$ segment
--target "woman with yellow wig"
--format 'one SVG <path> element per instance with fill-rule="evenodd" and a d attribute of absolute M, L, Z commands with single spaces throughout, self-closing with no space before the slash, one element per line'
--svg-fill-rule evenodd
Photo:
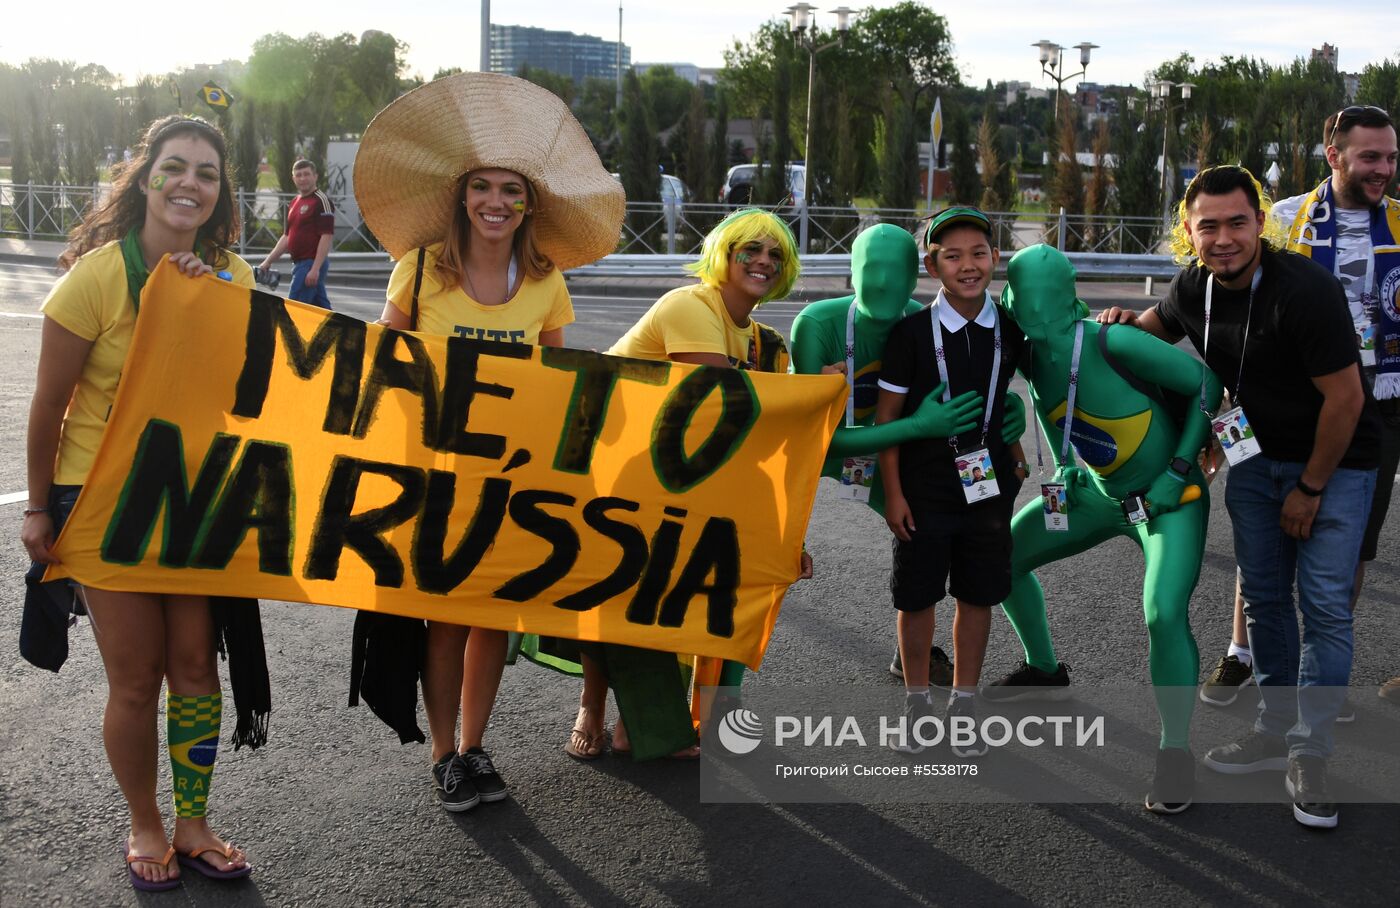
<path fill-rule="evenodd" d="M 706 236 L 699 261 L 688 266 L 700 282 L 665 293 L 607 353 L 649 360 L 786 373 L 788 354 L 781 334 L 749 317 L 763 303 L 789 294 L 801 269 L 795 241 L 787 225 L 768 211 L 744 208 L 729 215 Z M 579 713 L 565 751 L 580 759 L 594 759 L 603 752 L 607 687 L 613 687 L 621 715 L 614 730 L 612 750 L 642 759 L 669 754 L 679 758 L 695 758 L 699 752 L 680 665 L 672 654 L 609 644 L 582 646 L 584 685 Z M 737 684 L 743 666 L 726 663 L 726 672 L 710 680 Z M 802 576 L 810 576 L 810 560 L 803 554 Z M 634 729 L 629 738 L 627 723 Z"/>

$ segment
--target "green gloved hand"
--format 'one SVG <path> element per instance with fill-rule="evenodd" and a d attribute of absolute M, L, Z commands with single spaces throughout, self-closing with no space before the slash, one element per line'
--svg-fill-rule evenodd
<path fill-rule="evenodd" d="M 946 438 L 977 429 L 984 414 L 985 399 L 975 391 L 970 390 L 944 403 L 941 398 L 947 383 L 939 383 L 909 417 L 921 437 Z"/>
<path fill-rule="evenodd" d="M 1002 437 L 1003 442 L 1008 446 L 1017 442 L 1022 436 L 1026 429 L 1026 414 L 1024 401 L 1015 393 L 1008 390 L 1004 406 Z"/>
<path fill-rule="evenodd" d="M 1066 498 L 1066 503 L 1071 506 L 1075 506 L 1077 489 L 1084 487 L 1089 483 L 1088 474 L 1084 468 L 1072 465 L 1059 467 L 1054 479 L 1065 486 Z"/>
<path fill-rule="evenodd" d="M 1176 510 L 1180 505 L 1183 494 L 1187 487 L 1187 480 L 1168 468 L 1155 480 L 1145 494 L 1150 518 Z"/>

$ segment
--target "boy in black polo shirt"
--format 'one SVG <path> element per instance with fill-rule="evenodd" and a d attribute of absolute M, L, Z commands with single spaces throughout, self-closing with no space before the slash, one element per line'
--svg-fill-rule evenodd
<path fill-rule="evenodd" d="M 906 730 L 912 732 L 912 723 L 931 712 L 926 660 L 935 625 L 933 606 L 949 592 L 956 600 L 954 634 L 954 689 L 949 699 L 950 740 L 958 757 L 980 756 L 987 746 L 979 741 L 960 744 L 951 734 L 959 716 L 975 719 L 974 698 L 988 638 L 992 607 L 1007 597 L 1011 587 L 1011 520 L 1017 491 L 1026 474 L 1020 442 L 1008 446 L 1002 439 L 1003 400 L 1026 340 L 1018 325 L 997 307 L 987 291 L 999 255 L 992 244 L 989 218 L 975 208 L 947 208 L 932 219 L 925 234 L 925 268 L 943 284 L 936 302 L 930 308 L 905 318 L 890 331 L 881 372 L 875 423 L 880 424 L 906 415 L 930 393 L 942 393 L 947 433 L 881 451 L 879 470 L 886 496 L 885 518 L 895 536 L 892 585 L 900 650 L 906 672 Z M 911 737 L 898 749 L 918 754 L 924 747 Z"/>

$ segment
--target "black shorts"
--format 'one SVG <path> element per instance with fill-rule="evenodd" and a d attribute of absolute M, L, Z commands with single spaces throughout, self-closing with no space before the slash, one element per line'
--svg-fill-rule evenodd
<path fill-rule="evenodd" d="M 990 607 L 1005 601 L 1011 590 L 1011 519 L 1014 512 L 1015 492 L 1004 489 L 997 499 L 955 512 L 913 510 L 913 520 L 917 529 L 908 543 L 894 538 L 891 590 L 896 610 L 915 612 L 930 608 L 948 594 L 967 604 Z"/>
<path fill-rule="evenodd" d="M 1379 538 L 1390 502 L 1395 475 L 1400 466 L 1400 400 L 1377 401 L 1382 419 L 1381 447 L 1382 452 L 1369 519 L 1363 539 L 1359 561 L 1363 562 L 1376 560 Z"/>

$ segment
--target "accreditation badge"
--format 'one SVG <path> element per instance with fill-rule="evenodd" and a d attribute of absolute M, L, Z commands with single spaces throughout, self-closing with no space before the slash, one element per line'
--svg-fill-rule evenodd
<path fill-rule="evenodd" d="M 1367 327 L 1357 334 L 1357 339 L 1359 350 L 1360 360 L 1363 367 L 1375 367 L 1377 362 L 1376 343 L 1378 331 L 1377 326 L 1373 324 Z"/>
<path fill-rule="evenodd" d="M 989 451 L 985 448 L 955 455 L 955 463 L 958 471 L 966 501 L 973 503 L 993 498 L 999 495 L 999 489 Z"/>
<path fill-rule="evenodd" d="M 877 460 L 873 457 L 847 457 L 843 461 L 838 497 L 844 499 L 865 502 L 869 502 L 872 486 L 876 478 Z"/>
<path fill-rule="evenodd" d="M 1252 428 L 1242 408 L 1235 407 L 1218 415 L 1213 421 L 1212 426 L 1214 434 L 1219 441 L 1228 462 L 1232 467 L 1260 453 L 1260 447 Z"/>
<path fill-rule="evenodd" d="M 1069 531 L 1068 516 L 1068 505 L 1065 485 L 1061 483 L 1044 483 L 1040 485 L 1046 530 L 1064 532 Z"/>

